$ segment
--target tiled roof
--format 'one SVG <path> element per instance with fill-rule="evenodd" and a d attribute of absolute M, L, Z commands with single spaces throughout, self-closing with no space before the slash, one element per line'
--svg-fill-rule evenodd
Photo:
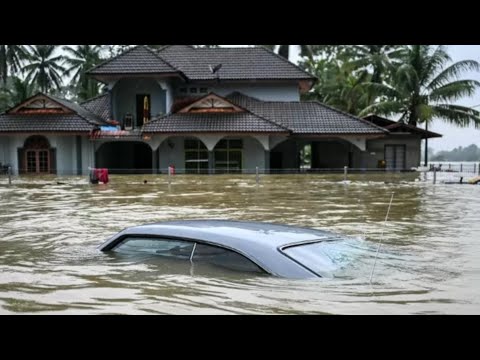
<path fill-rule="evenodd" d="M 216 132 L 253 133 L 288 133 L 288 130 L 256 115 L 246 112 L 241 113 L 180 113 L 172 114 L 153 120 L 144 126 L 143 131 L 146 133 L 193 133 Z"/>
<path fill-rule="evenodd" d="M 429 138 L 442 137 L 443 135 L 430 131 L 411 125 L 400 122 L 395 121 L 376 115 L 369 115 L 364 118 L 368 121 L 379 126 L 383 127 L 393 133 L 398 132 L 407 132 L 416 134 L 421 135 L 422 139 Z"/>
<path fill-rule="evenodd" d="M 83 118 L 76 114 L 52 114 L 38 115 L 16 114 L 0 114 L 0 133 L 5 132 L 69 132 L 89 132 L 95 127 L 90 124 Z"/>
<path fill-rule="evenodd" d="M 34 96 L 44 96 L 54 101 L 71 110 L 74 113 L 46 114 L 28 114 L 10 113 L 0 114 L 0 132 L 88 132 L 96 128 L 100 125 L 106 124 L 102 118 L 81 106 L 68 100 L 45 94 L 38 94 Z"/>
<path fill-rule="evenodd" d="M 95 75 L 128 74 L 149 74 L 172 73 L 178 72 L 178 70 L 173 67 L 160 57 L 151 49 L 145 46 L 137 46 L 113 58 L 108 60 L 88 71 L 87 74 Z"/>
<path fill-rule="evenodd" d="M 84 107 L 78 104 L 68 100 L 60 98 L 51 95 L 43 94 L 46 96 L 66 107 L 70 109 L 86 120 L 88 122 L 93 125 L 105 125 L 104 120 L 99 116 L 93 113 Z"/>
<path fill-rule="evenodd" d="M 262 47 L 215 48 L 195 48 L 183 45 L 170 45 L 158 50 L 157 54 L 185 74 L 185 76 L 191 80 L 213 80 L 217 79 L 217 74 L 212 74 L 210 66 L 214 67 L 221 64 L 222 66 L 218 73 L 218 79 L 223 80 L 259 80 L 304 79 L 313 80 L 314 77 L 289 61 L 267 49 Z"/>
<path fill-rule="evenodd" d="M 81 103 L 81 106 L 88 110 L 92 113 L 98 116 L 102 119 L 106 121 L 111 120 L 110 107 L 110 94 L 106 93 L 93 98 Z"/>
<path fill-rule="evenodd" d="M 327 106 L 318 102 L 265 102 L 249 97 L 237 92 L 227 96 L 232 102 L 248 110 L 257 115 L 275 122 L 291 130 L 293 134 L 334 134 L 338 135 L 361 134 L 383 134 L 388 133 L 388 131 L 367 121 Z"/>

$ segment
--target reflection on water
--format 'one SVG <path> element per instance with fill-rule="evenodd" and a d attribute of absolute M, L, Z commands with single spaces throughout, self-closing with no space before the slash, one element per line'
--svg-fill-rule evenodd
<path fill-rule="evenodd" d="M 319 314 L 326 313 L 353 314 L 368 313 L 381 314 L 480 313 L 480 203 L 480 186 L 431 184 L 418 174 L 350 175 L 348 185 L 341 182 L 343 175 L 305 175 L 263 176 L 257 187 L 254 176 L 177 176 L 169 186 L 166 176 L 112 176 L 111 184 L 91 186 L 84 177 L 62 178 L 59 185 L 54 177 L 14 179 L 14 186 L 8 187 L 6 178 L 0 178 L 0 313 L 177 314 Z M 366 237 L 350 247 L 345 264 L 335 278 L 299 281 L 231 272 L 208 266 L 160 262 L 155 259 L 102 254 L 96 249 L 106 238 L 128 226 L 167 220 L 199 218 L 265 221 L 326 229 L 356 237 Z M 369 278 L 389 201 L 392 191 L 395 196 L 372 283 Z"/>

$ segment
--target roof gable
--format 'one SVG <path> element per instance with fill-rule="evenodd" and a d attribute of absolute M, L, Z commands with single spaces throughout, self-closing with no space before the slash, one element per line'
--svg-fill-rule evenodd
<path fill-rule="evenodd" d="M 245 112 L 245 110 L 239 107 L 228 100 L 217 95 L 212 93 L 211 93 L 184 108 L 178 111 L 178 113 L 222 113 Z"/>
<path fill-rule="evenodd" d="M 68 100 L 55 97 L 50 95 L 39 93 L 21 103 L 4 114 L 0 114 L 0 133 L 7 132 L 11 133 L 16 132 L 88 132 L 105 123 L 101 118 L 85 108 Z"/>
<path fill-rule="evenodd" d="M 69 108 L 47 96 L 39 93 L 28 99 L 23 102 L 15 107 L 7 111 L 7 114 L 30 114 L 34 115 L 49 114 L 70 114 L 74 112 Z"/>

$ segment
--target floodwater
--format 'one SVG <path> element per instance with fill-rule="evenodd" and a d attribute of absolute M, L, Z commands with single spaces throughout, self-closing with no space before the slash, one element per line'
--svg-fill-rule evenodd
<path fill-rule="evenodd" d="M 0 177 L 0 314 L 471 314 L 480 313 L 480 186 L 433 184 L 421 174 L 350 175 L 347 183 L 342 182 L 343 175 L 301 175 L 262 176 L 257 186 L 254 175 L 175 176 L 169 186 L 166 176 L 112 176 L 109 185 L 90 185 L 85 177 L 13 178 L 13 186 L 8 186 L 6 177 Z M 333 278 L 313 280 L 293 280 L 223 271 L 216 269 L 174 268 L 154 259 L 125 257 L 100 253 L 96 248 L 108 237 L 128 226 L 174 219 L 228 219 L 264 221 L 327 229 L 357 238 L 356 244 L 345 256 L 349 261 L 339 265 L 342 270 Z M 369 280 L 378 243 L 382 240 L 372 284 Z M 383 226 L 392 192 L 394 196 L 388 223 Z"/>

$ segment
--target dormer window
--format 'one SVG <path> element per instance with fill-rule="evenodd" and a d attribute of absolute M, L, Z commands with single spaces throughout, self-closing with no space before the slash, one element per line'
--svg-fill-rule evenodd
<path fill-rule="evenodd" d="M 190 88 L 190 92 L 191 94 L 195 94 L 198 93 L 198 89 L 196 88 Z"/>

